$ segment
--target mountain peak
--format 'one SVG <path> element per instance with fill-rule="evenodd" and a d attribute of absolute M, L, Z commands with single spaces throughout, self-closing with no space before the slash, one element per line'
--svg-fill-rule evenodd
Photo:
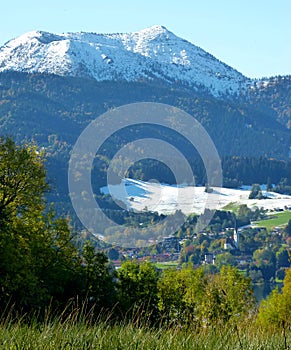
<path fill-rule="evenodd" d="M 171 37 L 173 38 L 180 39 L 176 36 L 165 27 L 161 25 L 155 25 L 150 27 L 149 27 L 136 32 L 128 33 L 129 36 L 138 36 L 139 40 L 148 41 L 154 40 L 156 39 L 163 40 L 167 40 Z"/>
<path fill-rule="evenodd" d="M 159 80 L 169 84 L 181 84 L 194 89 L 204 88 L 215 96 L 227 93 L 236 93 L 243 89 L 249 84 L 249 80 L 238 72 L 215 58 L 203 50 L 187 41 L 180 38 L 161 25 L 155 25 L 136 32 L 120 34 L 74 33 L 56 34 L 40 31 L 30 32 L 10 41 L 0 48 L 0 72 L 12 70 L 17 71 L 45 73 L 69 76 L 90 77 L 100 81 L 109 80 L 114 81 L 123 80 L 127 81 L 154 80 Z"/>
<path fill-rule="evenodd" d="M 143 29 L 137 32 L 140 33 L 152 33 L 158 35 L 167 33 L 171 33 L 165 26 L 159 25 L 153 25 L 153 26 Z"/>

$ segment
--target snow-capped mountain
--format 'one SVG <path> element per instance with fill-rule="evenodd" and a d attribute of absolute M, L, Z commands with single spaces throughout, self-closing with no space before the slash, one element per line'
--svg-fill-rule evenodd
<path fill-rule="evenodd" d="M 69 33 L 58 35 L 40 31 L 30 32 L 8 42 L 0 48 L 0 72 L 9 71 L 17 71 L 33 73 L 37 72 L 67 76 L 90 77 L 100 81 L 108 80 L 113 81 L 124 80 L 129 81 L 160 80 L 171 84 L 175 82 L 193 88 L 203 87 L 216 96 L 227 93 L 234 94 L 244 89 L 250 84 L 250 80 L 229 66 L 221 62 L 207 52 L 185 40 L 178 37 L 162 26 L 154 26 L 143 30 L 126 34 Z"/>

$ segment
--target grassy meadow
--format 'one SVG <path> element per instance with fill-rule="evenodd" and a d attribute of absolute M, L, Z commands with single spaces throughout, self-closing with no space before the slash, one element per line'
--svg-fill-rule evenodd
<path fill-rule="evenodd" d="M 47 318 L 44 322 L 33 321 L 25 322 L 21 319 L 13 319 L 9 317 L 2 321 L 0 325 L 0 350 L 44 350 L 67 349 L 85 350 L 89 349 L 116 350 L 146 349 L 151 350 L 171 350 L 202 349 L 206 350 L 231 349 L 273 350 L 290 349 L 291 341 L 291 332 L 263 330 L 251 321 L 236 326 L 227 325 L 223 326 L 218 324 L 209 328 L 196 329 L 191 327 L 183 328 L 176 324 L 166 327 L 148 327 L 144 318 L 141 322 L 138 318 L 130 322 L 123 322 L 113 323 L 100 318 L 94 322 L 88 318 L 80 316 L 78 312 L 72 312 L 69 316 L 52 319 Z"/>
<path fill-rule="evenodd" d="M 291 218 L 291 211 L 284 211 L 282 212 L 277 212 L 273 214 L 273 213 L 267 216 L 269 217 L 266 219 L 255 222 L 253 224 L 258 226 L 265 227 L 269 231 L 273 229 L 275 227 L 286 225 Z"/>

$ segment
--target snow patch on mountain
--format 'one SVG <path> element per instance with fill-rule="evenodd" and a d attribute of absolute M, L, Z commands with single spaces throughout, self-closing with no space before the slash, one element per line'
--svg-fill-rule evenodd
<path fill-rule="evenodd" d="M 170 84 L 177 83 L 196 89 L 204 88 L 216 96 L 227 93 L 232 94 L 238 93 L 247 88 L 252 82 L 236 70 L 218 60 L 207 52 L 185 40 L 178 37 L 164 27 L 157 25 L 137 32 L 109 34 L 83 33 L 67 33 L 58 35 L 40 31 L 30 32 L 10 41 L 0 48 L 0 72 L 13 70 L 32 73 L 36 72 L 54 74 L 65 76 L 92 77 L 98 81 L 113 80 L 137 81 L 150 80 L 161 80 Z"/>
<path fill-rule="evenodd" d="M 270 192 L 263 191 L 263 194 L 269 199 L 256 200 L 258 199 L 249 199 L 250 187 L 246 187 L 242 189 L 218 188 L 213 187 L 213 192 L 209 193 L 205 193 L 205 187 L 186 186 L 172 186 L 156 183 L 130 179 L 123 179 L 122 183 L 117 185 L 110 185 L 110 191 L 107 186 L 101 188 L 101 192 L 105 194 L 110 194 L 113 198 L 123 202 L 126 206 L 128 210 L 144 211 L 145 209 L 167 215 L 174 214 L 177 210 L 181 210 L 184 214 L 188 215 L 192 213 L 202 214 L 206 208 L 211 210 L 222 209 L 231 203 L 235 203 L 238 205 L 246 204 L 249 208 L 262 208 L 272 210 L 278 208 L 283 209 L 291 206 L 291 196 Z"/>

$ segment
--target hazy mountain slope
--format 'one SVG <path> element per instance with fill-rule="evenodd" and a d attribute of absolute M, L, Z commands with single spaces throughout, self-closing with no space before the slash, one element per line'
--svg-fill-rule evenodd
<path fill-rule="evenodd" d="M 206 94 L 181 89 L 177 86 L 171 89 L 163 85 L 144 83 L 114 82 L 98 82 L 94 80 L 86 80 L 78 78 L 68 78 L 42 74 L 38 75 L 19 73 L 0 73 L 0 134 L 12 134 L 20 140 L 33 137 L 38 143 L 48 146 L 55 134 L 60 142 L 65 142 L 68 146 L 73 145 L 82 130 L 91 121 L 110 108 L 141 101 L 149 101 L 166 103 L 180 108 L 188 112 L 201 122 L 212 138 L 221 156 L 225 155 L 264 156 L 279 158 L 288 158 L 289 147 L 291 143 L 291 137 L 290 132 L 273 118 L 272 112 L 267 109 L 263 112 L 255 107 L 241 105 L 237 102 L 224 101 L 218 100 Z M 116 148 L 122 141 L 116 138 Z M 176 139 L 170 136 L 171 142 Z M 154 132 L 148 129 L 147 133 Z M 182 148 L 187 146 L 180 144 Z"/>
<path fill-rule="evenodd" d="M 289 129 L 291 129 L 291 75 L 286 76 L 280 76 L 263 79 L 255 83 L 253 87 L 249 91 L 247 95 L 247 99 L 246 104 L 250 105 L 262 111 L 268 110 L 268 112 L 272 111 L 273 118 L 278 121 Z"/>

